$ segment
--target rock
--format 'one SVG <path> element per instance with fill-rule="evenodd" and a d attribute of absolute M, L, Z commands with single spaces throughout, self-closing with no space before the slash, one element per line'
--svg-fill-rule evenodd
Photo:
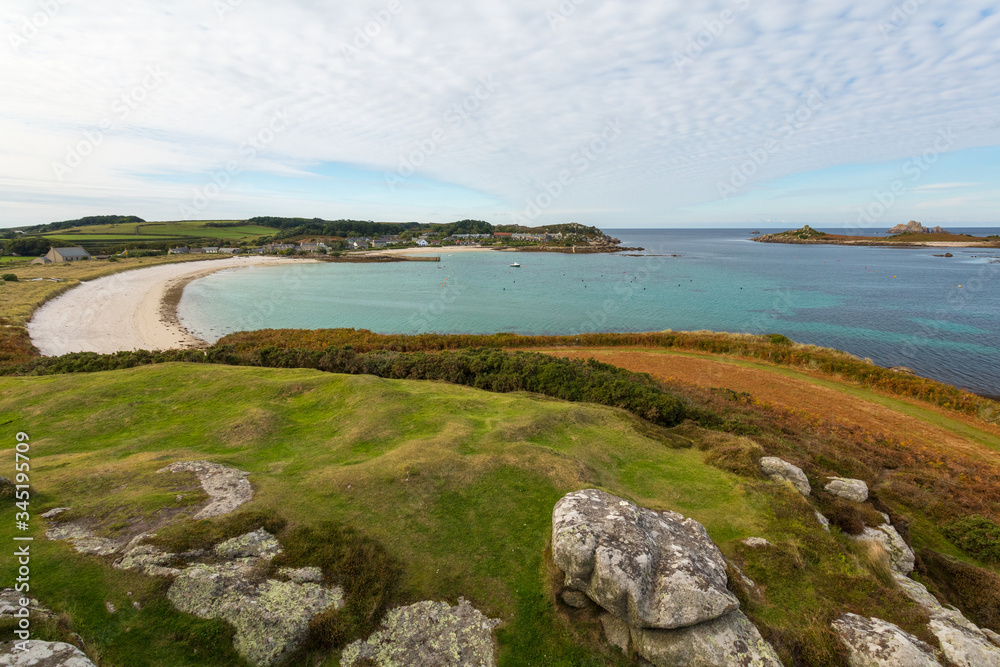
<path fill-rule="evenodd" d="M 842 498 L 856 502 L 865 502 L 868 497 L 868 488 L 866 483 L 862 480 L 846 478 L 834 477 L 824 487 L 827 492 Z"/>
<path fill-rule="evenodd" d="M 830 523 L 828 519 L 822 514 L 818 511 L 813 511 L 818 521 L 826 532 L 830 532 Z"/>
<path fill-rule="evenodd" d="M 196 474 L 204 490 L 210 497 L 208 504 L 194 515 L 194 519 L 204 519 L 228 514 L 253 498 L 253 490 L 247 478 L 250 473 L 208 461 L 188 461 L 174 463 L 158 471 L 158 473 L 171 472 L 192 472 Z"/>
<path fill-rule="evenodd" d="M 180 569 L 173 567 L 168 567 L 169 564 L 178 559 L 178 555 L 166 552 L 152 545 L 141 544 L 130 548 L 126 547 L 125 554 L 113 563 L 113 568 L 121 570 L 137 570 L 149 576 L 175 576 L 181 573 Z"/>
<path fill-rule="evenodd" d="M 612 645 L 617 647 L 627 656 L 631 656 L 631 630 L 626 622 L 609 613 L 605 612 L 600 617 L 606 640 Z"/>
<path fill-rule="evenodd" d="M 25 606 L 29 609 L 29 617 L 34 618 L 42 618 L 51 617 L 54 615 L 52 611 L 40 603 L 37 599 L 26 596 L 13 588 L 0 589 L 0 619 L 7 618 L 14 618 L 15 613 L 19 611 Z M 26 602 L 26 606 L 21 604 L 22 600 Z"/>
<path fill-rule="evenodd" d="M 331 607 L 338 609 L 343 606 L 343 590 L 338 588 L 326 588 L 314 583 L 301 584 L 270 579 L 260 582 L 256 572 L 259 558 L 216 565 L 195 565 L 185 570 L 174 580 L 166 595 L 177 609 L 205 619 L 219 618 L 228 622 L 235 628 L 234 647 L 251 664 L 259 667 L 279 664 L 301 646 L 307 635 L 310 620 L 318 614 Z"/>
<path fill-rule="evenodd" d="M 1000 667 L 1000 649 L 985 632 L 965 617 L 959 610 L 941 605 L 929 592 L 924 585 L 900 574 L 895 574 L 894 578 L 904 592 L 917 604 L 925 609 L 931 618 L 928 627 L 938 640 L 944 655 L 949 661 L 961 667 Z"/>
<path fill-rule="evenodd" d="M 52 519 L 67 511 L 68 511 L 72 508 L 66 507 L 57 507 L 45 512 L 40 515 L 43 518 L 48 519 Z"/>
<path fill-rule="evenodd" d="M 48 529 L 45 533 L 47 539 L 58 541 L 69 541 L 76 551 L 87 555 L 106 556 L 117 552 L 125 543 L 124 541 L 98 537 L 81 523 L 68 522 Z"/>
<path fill-rule="evenodd" d="M 283 550 L 276 538 L 265 529 L 261 528 L 257 530 L 220 543 L 214 548 L 214 552 L 218 557 L 228 559 L 251 558 L 263 558 L 269 560 L 280 554 Z"/>
<path fill-rule="evenodd" d="M 716 619 L 688 627 L 670 630 L 649 629 L 630 627 L 618 618 L 605 619 L 611 614 L 604 614 L 601 619 L 607 639 L 629 655 L 631 650 L 656 667 L 674 667 L 681 664 L 687 667 L 781 667 L 782 663 L 772 646 L 763 639 L 757 629 L 741 611 L 735 610 Z"/>
<path fill-rule="evenodd" d="M 116 614 L 117 608 L 111 601 L 107 600 L 105 602 L 105 607 L 109 614 Z"/>
<path fill-rule="evenodd" d="M 786 481 L 792 484 L 795 489 L 804 496 L 809 496 L 811 492 L 811 486 L 805 474 L 800 468 L 777 457 L 762 457 L 760 461 L 761 468 L 765 475 L 776 481 Z"/>
<path fill-rule="evenodd" d="M 831 624 L 843 643 L 848 649 L 850 667 L 942 667 L 935 656 L 933 648 L 895 625 L 877 618 L 867 618 L 847 612 Z"/>
<path fill-rule="evenodd" d="M 283 567 L 278 569 L 278 574 L 285 577 L 290 580 L 297 583 L 321 583 L 323 578 L 322 570 L 318 567 L 291 568 Z"/>
<path fill-rule="evenodd" d="M 565 574 L 565 588 L 584 592 L 592 600 L 634 627 L 667 629 L 683 627 L 714 619 L 739 607 L 738 601 L 726 587 L 727 582 L 725 561 L 701 524 L 674 512 L 658 512 L 643 508 L 600 490 L 590 489 L 568 494 L 558 501 L 553 512 L 552 552 L 555 563 Z"/>
<path fill-rule="evenodd" d="M 856 540 L 875 542 L 881 545 L 888 554 L 891 566 L 894 571 L 905 575 L 910 573 L 914 568 L 915 558 L 913 552 L 891 524 L 886 523 L 876 528 L 866 527 L 861 535 L 851 536 Z"/>
<path fill-rule="evenodd" d="M 501 622 L 487 617 L 461 597 L 454 608 L 445 602 L 424 601 L 389 611 L 376 631 L 364 641 L 356 641 L 345 647 L 339 662 L 344 667 L 352 667 L 357 664 L 376 664 L 381 667 L 419 665 L 439 667 L 493 667 L 496 663 L 492 630 Z"/>
<path fill-rule="evenodd" d="M 81 651 L 73 645 L 60 642 L 50 642 L 38 640 L 28 640 L 28 651 L 15 650 L 15 642 L 7 642 L 0 645 L 0 666 L 11 667 L 95 667 L 94 663 Z"/>
<path fill-rule="evenodd" d="M 980 628 L 984 635 L 997 646 L 1000 647 L 1000 634 L 997 633 L 987 628 Z"/>
<path fill-rule="evenodd" d="M 562 601 L 568 606 L 579 609 L 585 608 L 593 603 L 591 601 L 583 592 L 571 590 L 564 590 L 561 595 Z"/>
<path fill-rule="evenodd" d="M 921 223 L 912 220 L 905 224 L 898 224 L 889 229 L 887 233 L 891 234 L 910 233 L 947 233 L 939 226 L 937 226 L 932 229 L 925 228 Z"/>
<path fill-rule="evenodd" d="M 763 538 L 755 537 L 749 537 L 742 540 L 741 539 L 741 543 L 749 547 L 754 548 L 758 548 L 769 547 L 773 545 L 767 540 Z"/>

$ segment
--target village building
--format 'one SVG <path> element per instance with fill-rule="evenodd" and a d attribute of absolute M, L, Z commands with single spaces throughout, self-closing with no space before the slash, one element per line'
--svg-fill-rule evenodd
<path fill-rule="evenodd" d="M 34 264 L 43 264 L 85 260 L 90 259 L 91 255 L 83 247 L 69 247 L 67 248 L 51 248 L 44 256 L 37 258 L 30 263 Z"/>

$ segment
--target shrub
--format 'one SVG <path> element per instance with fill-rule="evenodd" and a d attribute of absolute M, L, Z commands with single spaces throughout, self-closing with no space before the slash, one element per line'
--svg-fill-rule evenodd
<path fill-rule="evenodd" d="M 989 563 L 1000 563 L 1000 525 L 982 515 L 973 515 L 952 522 L 944 527 L 943 531 L 950 541 L 967 554 L 981 561 Z"/>
<path fill-rule="evenodd" d="M 17 282 L 18 278 L 16 274 L 8 273 L 0 275 L 0 277 L 4 281 L 13 282 Z"/>

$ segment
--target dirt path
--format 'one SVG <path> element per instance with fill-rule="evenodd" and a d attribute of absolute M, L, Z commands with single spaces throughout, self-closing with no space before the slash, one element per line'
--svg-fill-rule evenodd
<path fill-rule="evenodd" d="M 1000 464 L 1000 429 L 920 402 L 880 395 L 871 390 L 782 367 L 770 368 L 758 363 L 685 353 L 628 349 L 564 349 L 536 350 L 569 358 L 592 358 L 630 370 L 647 373 L 664 380 L 709 388 L 718 387 L 751 394 L 757 400 L 800 413 L 880 433 L 892 434 L 906 442 L 945 447 Z M 880 401 L 896 403 L 898 407 L 884 405 Z M 870 393 L 871 400 L 856 394 Z"/>

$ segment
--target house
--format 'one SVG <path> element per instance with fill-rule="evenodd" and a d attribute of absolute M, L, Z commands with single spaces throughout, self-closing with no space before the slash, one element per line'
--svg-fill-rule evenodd
<path fill-rule="evenodd" d="M 81 247 L 70 247 L 68 248 L 51 248 L 44 256 L 37 258 L 30 263 L 34 264 L 44 264 L 91 259 L 91 255 L 87 251 Z"/>
<path fill-rule="evenodd" d="M 205 254 L 217 254 L 219 251 L 219 247 L 203 247 L 202 250 Z"/>
<path fill-rule="evenodd" d="M 507 238 L 511 237 L 512 233 L 508 232 L 494 232 L 492 237 Z"/>
<path fill-rule="evenodd" d="M 221 254 L 236 254 L 239 252 L 239 248 L 233 247 L 220 247 L 217 251 Z"/>
<path fill-rule="evenodd" d="M 264 247 L 250 247 L 252 248 L 247 248 L 245 252 L 249 254 L 263 254 L 264 252 Z"/>
<path fill-rule="evenodd" d="M 205 253 L 205 249 L 203 248 L 190 248 L 188 252 L 191 254 L 203 254 Z"/>
<path fill-rule="evenodd" d="M 348 249 L 371 248 L 371 239 L 364 237 L 354 237 L 345 239 L 345 245 Z"/>
<path fill-rule="evenodd" d="M 168 254 L 189 254 L 189 247 L 177 247 L 172 249 L 168 250 Z"/>
<path fill-rule="evenodd" d="M 423 238 L 421 238 L 416 241 L 416 245 L 418 246 L 425 247 L 429 245 L 427 240 Z"/>
<path fill-rule="evenodd" d="M 320 242 L 318 243 L 300 243 L 298 247 L 300 251 L 311 252 L 317 252 L 321 250 L 326 251 L 330 248 L 324 243 Z"/>

